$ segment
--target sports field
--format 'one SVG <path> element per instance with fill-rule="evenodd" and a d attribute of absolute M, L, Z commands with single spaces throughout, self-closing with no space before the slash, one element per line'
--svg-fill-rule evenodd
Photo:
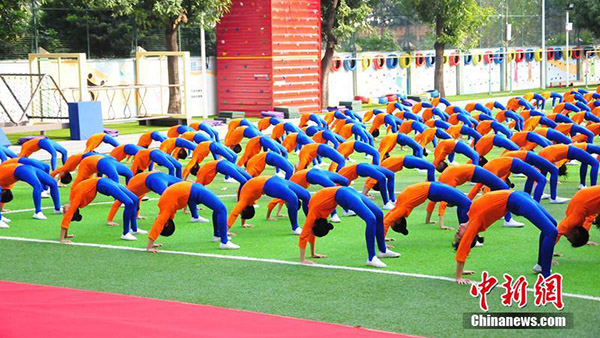
<path fill-rule="evenodd" d="M 563 336 L 563 330 L 485 330 L 463 330 L 463 312 L 479 312 L 478 300 L 469 295 L 468 288 L 453 282 L 455 268 L 454 251 L 451 245 L 455 233 L 424 224 L 424 205 L 415 210 L 408 219 L 409 236 L 389 233 L 396 241 L 391 243 L 402 256 L 396 259 L 385 259 L 387 269 L 374 269 L 364 266 L 367 258 L 364 237 L 364 223 L 356 217 L 344 217 L 329 235 L 317 240 L 317 252 L 329 255 L 315 266 L 303 266 L 298 263 L 297 236 L 292 235 L 286 216 L 273 223 L 265 220 L 267 198 L 260 199 L 256 217 L 248 222 L 255 226 L 246 230 L 237 223 L 231 230 L 237 234 L 232 240 L 242 248 L 234 251 L 222 251 L 212 240 L 212 225 L 189 222 L 189 216 L 180 212 L 176 217 L 177 231 L 172 237 L 159 239 L 164 251 L 157 254 L 145 253 L 146 237 L 140 234 L 137 241 L 129 242 L 120 240 L 122 227 L 106 227 L 106 217 L 111 201 L 100 194 L 91 206 L 82 209 L 83 221 L 71 225 L 70 232 L 76 235 L 74 246 L 57 244 L 61 215 L 53 215 L 50 199 L 43 200 L 47 221 L 32 220 L 31 188 L 21 183 L 12 190 L 16 198 L 6 206 L 10 211 L 5 215 L 12 219 L 11 228 L 0 231 L 0 253 L 4 260 L 0 267 L 0 279 L 6 280 L 102 291 L 234 308 L 423 336 L 487 336 L 528 335 Z M 569 333 L 584 336 L 599 336 L 600 291 L 597 284 L 600 265 L 598 248 L 590 246 L 574 249 L 564 240 L 554 250 L 563 254 L 553 271 L 564 275 L 564 292 L 575 296 L 565 295 L 565 311 L 574 314 L 574 326 Z M 502 282 L 502 274 L 525 275 L 532 288 L 536 275 L 530 270 L 537 258 L 538 229 L 527 223 L 524 228 L 504 228 L 499 222 L 484 233 L 486 239 L 484 248 L 474 248 L 465 268 L 477 271 L 474 280 L 479 280 L 481 271 L 487 270 Z M 529 293 L 529 304 L 523 309 L 502 307 L 500 300 L 501 288 L 496 288 L 489 297 L 490 311 L 554 312 L 554 307 L 536 308 L 533 304 L 533 294 Z M 209 188 L 223 199 L 229 211 L 235 203 L 235 184 L 222 183 L 222 177 L 218 176 Z M 142 202 L 140 227 L 148 231 L 157 212 L 156 195 L 150 194 L 151 201 Z M 425 181 L 425 175 L 408 169 L 396 174 L 396 194 L 410 184 Z M 570 166 L 569 174 L 558 188 L 559 196 L 570 197 L 577 191 L 578 167 Z M 562 219 L 566 205 L 550 205 L 546 199 L 542 204 L 558 220 Z M 457 226 L 454 209 L 448 209 L 445 225 Z M 66 202 L 69 188 L 61 188 L 62 203 Z M 590 240 L 600 241 L 599 231 L 593 229 Z M 523 179 L 513 177 L 517 189 L 522 189 Z M 355 154 L 350 157 L 358 161 L 366 161 L 363 155 Z M 352 185 L 362 191 L 363 178 Z M 380 206 L 381 198 L 377 192 L 371 192 Z M 465 159 L 458 155 L 456 161 L 464 163 Z M 208 210 L 199 214 L 209 218 Z M 292 164 L 298 161 L 291 153 Z M 301 225 L 305 216 L 301 214 L 299 220 Z M 115 220 L 120 222 L 120 211 Z M 464 191 L 472 187 L 466 184 Z"/>

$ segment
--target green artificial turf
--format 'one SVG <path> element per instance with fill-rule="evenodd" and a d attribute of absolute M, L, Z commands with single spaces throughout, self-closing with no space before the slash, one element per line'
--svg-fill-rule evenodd
<path fill-rule="evenodd" d="M 154 254 L 49 244 L 1 241 L 0 252 L 5 259 L 0 269 L 0 279 L 131 294 L 237 308 L 427 336 L 462 335 L 462 313 L 477 311 L 478 300 L 468 295 L 468 288 L 446 281 L 294 266 L 161 254 Z M 291 235 L 289 221 L 284 217 L 273 223 L 265 220 L 266 205 L 270 199 L 263 196 L 254 219 L 248 221 L 256 227 L 242 229 L 239 219 L 231 230 L 237 234 L 232 241 L 241 246 L 241 250 L 223 251 L 212 241 L 212 225 L 189 223 L 189 216 L 179 212 L 176 217 L 177 231 L 173 236 L 157 240 L 168 250 L 298 261 L 297 236 Z M 424 205 L 413 211 L 409 219 L 409 237 L 390 232 L 397 241 L 392 243 L 402 256 L 396 259 L 385 259 L 389 270 L 453 278 L 455 269 L 454 250 L 450 247 L 455 234 L 424 223 Z M 485 232 L 486 242 L 484 248 L 474 248 L 465 267 L 476 271 L 476 281 L 483 269 L 502 280 L 502 274 L 525 275 L 532 288 L 536 277 L 530 270 L 536 261 L 539 231 L 529 224 L 519 229 L 502 228 L 500 221 Z M 318 263 L 364 268 L 367 256 L 364 239 L 364 223 L 356 217 L 343 218 L 328 236 L 317 240 L 317 252 L 330 255 Z M 553 270 L 564 275 L 564 291 L 598 297 L 597 276 L 600 266 L 599 248 L 590 246 L 574 249 L 563 239 L 555 250 L 564 253 Z M 109 227 L 105 225 L 110 199 L 100 194 L 94 202 L 106 202 L 82 209 L 83 221 L 71 225 L 70 232 L 76 234 L 75 242 L 104 244 L 145 248 L 147 239 L 141 234 L 135 242 L 120 241 L 121 227 Z M 48 209 L 46 221 L 31 220 L 32 211 L 6 213 L 13 221 L 10 228 L 0 231 L 0 235 L 51 240 L 58 240 L 60 217 Z M 565 311 L 574 313 L 576 325 L 572 334 L 599 331 L 592 318 L 600 311 L 600 303 L 596 301 L 568 299 Z M 236 184 L 223 183 L 220 174 L 209 188 L 222 199 L 229 211 L 233 207 Z M 21 182 L 13 190 L 16 199 L 6 206 L 13 211 L 32 208 L 31 189 Z M 410 184 L 425 181 L 425 174 L 406 169 L 396 175 L 396 194 Z M 558 188 L 559 196 L 570 197 L 575 193 L 578 182 L 578 167 L 570 166 L 570 175 Z M 142 203 L 141 214 L 149 218 L 138 222 L 141 228 L 149 230 L 157 211 L 155 194 L 148 194 L 153 199 Z M 541 204 L 560 221 L 567 205 L 549 205 L 547 200 Z M 448 208 L 445 225 L 457 226 L 455 209 Z M 490 303 L 493 311 L 512 310 L 502 308 L 497 295 Z M 532 293 L 526 309 L 513 311 L 535 311 Z M 486 335 L 506 336 L 509 332 L 485 331 Z M 590 240 L 600 241 L 599 231 L 593 229 Z M 70 189 L 60 188 L 63 205 Z M 365 161 L 364 155 L 356 153 L 350 157 L 358 161 Z M 358 179 L 353 186 L 361 191 L 364 179 Z M 512 178 L 521 190 L 525 179 Z M 379 193 L 372 192 L 378 205 L 382 205 Z M 201 210 L 200 215 L 210 219 L 209 210 Z M 465 335 L 481 335 L 480 331 L 467 331 Z M 44 207 L 52 206 L 50 199 L 43 199 Z M 297 155 L 290 154 L 291 162 L 297 162 Z M 472 187 L 468 184 L 460 188 L 466 192 Z M 547 329 L 544 334 L 562 334 Z M 465 158 L 458 155 L 456 160 L 464 163 Z M 266 174 L 274 174 L 273 169 L 267 169 Z M 299 214 L 301 226 L 305 215 Z M 119 211 L 115 220 L 121 223 Z M 497 151 L 487 158 L 499 155 Z M 522 331 L 534 335 L 535 331 Z"/>

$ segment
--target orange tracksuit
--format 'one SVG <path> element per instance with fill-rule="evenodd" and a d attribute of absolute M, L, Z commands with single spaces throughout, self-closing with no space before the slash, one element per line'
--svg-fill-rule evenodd
<path fill-rule="evenodd" d="M 368 131 L 372 134 L 375 130 L 378 130 L 381 126 L 385 124 L 385 122 L 384 121 L 387 114 L 383 113 L 379 113 L 381 114 L 376 115 L 373 121 L 372 125 Z"/>
<path fill-rule="evenodd" d="M 461 164 L 454 166 L 449 167 L 438 177 L 438 182 L 446 184 L 455 187 L 459 186 L 471 180 L 473 176 L 476 166 L 472 164 Z M 438 215 L 445 215 L 445 211 L 447 207 L 447 202 L 441 202 L 438 211 Z M 427 206 L 427 212 L 432 213 L 435 207 L 436 202 L 430 201 Z M 470 200 L 473 197 L 468 196 Z"/>
<path fill-rule="evenodd" d="M 397 220 L 403 217 L 408 217 L 414 208 L 420 205 L 428 199 L 429 189 L 431 185 L 431 182 L 424 182 L 411 185 L 404 189 L 397 197 L 397 205 L 384 216 L 384 228 L 386 235 L 390 226 Z"/>
<path fill-rule="evenodd" d="M 97 165 L 100 160 L 106 158 L 101 155 L 93 155 L 87 157 L 81 161 L 79 167 L 76 178 L 73 181 L 71 188 L 71 199 L 76 186 L 82 181 L 90 178 L 98 172 Z"/>
<path fill-rule="evenodd" d="M 559 167 L 567 161 L 568 152 L 569 148 L 569 145 L 561 144 L 557 144 L 555 145 L 549 146 L 542 149 L 538 152 L 538 154 Z M 564 162 L 559 165 L 557 165 L 561 162 Z"/>
<path fill-rule="evenodd" d="M 261 152 L 262 148 L 261 143 L 260 145 L 261 136 L 258 136 L 251 138 L 246 145 L 243 155 L 240 157 L 237 163 L 238 166 L 244 166 L 249 159 Z"/>
<path fill-rule="evenodd" d="M 337 206 L 335 196 L 337 192 L 341 187 L 322 188 L 318 194 L 314 195 L 309 202 L 309 209 L 299 240 L 298 246 L 302 249 L 306 248 L 307 243 L 315 244 L 315 237 L 312 231 L 312 228 L 316 220 L 322 218 L 327 219 Z"/>
<path fill-rule="evenodd" d="M 239 193 L 239 199 L 237 203 L 231 212 L 228 218 L 227 222 L 229 229 L 234 224 L 237 218 L 245 207 L 253 205 L 264 193 L 264 186 L 267 180 L 273 177 L 271 176 L 258 176 L 248 181 L 242 188 Z"/>
<path fill-rule="evenodd" d="M 425 130 L 421 133 L 415 136 L 414 140 L 420 145 L 424 148 L 430 143 L 433 141 L 436 136 L 437 128 L 433 127 Z"/>
<path fill-rule="evenodd" d="M 72 172 L 76 170 L 82 160 L 83 153 L 77 153 L 79 154 L 74 154 L 69 157 L 63 166 L 60 167 L 50 173 L 50 176 L 54 177 L 59 174 L 65 172 Z"/>
<path fill-rule="evenodd" d="M 561 236 L 568 232 L 572 228 L 576 226 L 582 226 L 589 231 L 594 220 L 600 211 L 600 186 L 594 186 L 579 190 L 573 197 L 569 203 L 565 213 L 566 217 L 561 221 L 557 228 L 558 232 L 557 243 Z"/>
<path fill-rule="evenodd" d="M 136 175 L 131 178 L 126 187 L 130 191 L 137 196 L 139 199 L 138 203 L 140 203 L 142 198 L 151 191 L 146 184 L 146 180 L 149 175 L 158 172 L 156 171 L 151 171 L 142 173 Z M 122 203 L 121 201 L 115 200 L 111 208 L 107 217 L 107 221 L 112 221 Z"/>
<path fill-rule="evenodd" d="M 434 159 L 433 164 L 436 168 L 439 164 L 439 163 L 446 159 L 448 155 L 454 152 L 455 147 L 457 142 L 454 140 L 441 140 L 438 144 L 434 150 Z"/>
<path fill-rule="evenodd" d="M 198 171 L 196 177 L 196 183 L 199 183 L 205 186 L 209 185 L 214 179 L 218 173 L 216 168 L 218 164 L 221 160 L 214 160 L 206 163 L 201 166 Z"/>
<path fill-rule="evenodd" d="M 197 164 L 201 163 L 210 153 L 210 146 L 213 141 L 206 141 L 198 144 L 192 154 L 192 158 L 191 159 L 186 166 L 183 171 L 182 176 L 184 180 L 188 177 L 192 168 Z"/>
<path fill-rule="evenodd" d="M 229 133 L 227 135 L 224 141 L 224 145 L 228 147 L 232 147 L 236 145 L 241 143 L 244 137 L 244 131 L 248 128 L 250 127 L 246 126 L 242 126 L 237 128 L 236 128 Z"/>
<path fill-rule="evenodd" d="M 259 175 L 265 170 L 266 164 L 266 157 L 268 153 L 269 152 L 262 152 L 258 154 L 249 159 L 246 163 L 246 171 L 250 176 L 255 177 Z"/>
<path fill-rule="evenodd" d="M 303 146 L 300 150 L 299 155 L 298 153 L 299 160 L 297 168 L 297 170 L 301 170 L 306 168 L 306 166 L 310 164 L 316 157 L 317 156 L 318 148 L 321 144 L 317 143 L 313 143 L 315 144 L 308 144 Z"/>
<path fill-rule="evenodd" d="M 398 172 L 402 170 L 404 166 L 404 155 L 397 156 L 391 156 L 381 162 L 381 167 L 385 168 L 394 172 Z M 371 189 L 376 185 L 377 181 L 375 179 L 368 177 L 365 182 L 365 186 L 369 189 Z"/>
<path fill-rule="evenodd" d="M 191 188 L 193 183 L 184 181 L 177 184 L 172 185 L 165 190 L 158 202 L 158 206 L 160 211 L 153 224 L 151 230 L 148 235 L 148 238 L 152 240 L 156 240 L 162 231 L 166 222 L 174 217 L 177 211 L 186 207 L 190 196 Z"/>
<path fill-rule="evenodd" d="M 513 157 L 500 157 L 491 160 L 482 167 L 491 172 L 500 178 L 504 181 L 511 174 L 511 170 L 513 161 Z M 477 183 L 468 194 L 469 199 L 473 199 L 479 192 L 483 187 L 482 183 Z M 484 191 L 488 191 L 487 187 Z"/>
<path fill-rule="evenodd" d="M 525 132 L 524 131 L 520 132 L 514 132 L 512 137 L 509 139 L 513 142 L 523 150 L 531 150 L 535 149 L 538 145 L 538 144 L 534 142 L 530 142 L 527 140 L 527 136 L 529 132 Z"/>
<path fill-rule="evenodd" d="M 97 148 L 102 143 L 104 139 L 105 133 L 99 133 L 93 135 L 89 137 L 86 143 L 86 146 L 85 153 L 90 152 Z"/>
<path fill-rule="evenodd" d="M 64 215 L 61 224 L 61 228 L 68 229 L 74 214 L 78 208 L 82 208 L 90 204 L 95 198 L 97 194 L 97 189 L 96 189 L 99 178 L 90 178 L 81 182 L 76 189 L 72 186 L 72 197 L 70 200 L 70 206 Z M 76 208 L 72 206 L 78 206 Z"/>

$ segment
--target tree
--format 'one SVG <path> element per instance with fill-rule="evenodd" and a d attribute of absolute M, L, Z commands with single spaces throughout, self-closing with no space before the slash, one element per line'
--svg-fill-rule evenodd
<path fill-rule="evenodd" d="M 400 48 L 396 42 L 395 38 L 389 33 L 385 32 L 382 36 L 371 36 L 364 38 L 356 38 L 356 45 L 360 47 L 360 50 L 365 51 L 394 51 Z"/>
<path fill-rule="evenodd" d="M 467 49 L 475 47 L 478 42 L 479 33 L 478 35 L 479 28 L 487 23 L 492 12 L 490 8 L 480 6 L 477 0 L 407 0 L 407 7 L 415 10 L 421 20 L 433 28 L 435 36 L 435 40 L 434 47 L 436 60 L 434 74 L 434 88 L 439 91 L 441 96 L 445 96 L 443 73 L 443 61 L 444 51 L 447 45 L 451 45 L 459 49 Z"/>
<path fill-rule="evenodd" d="M 133 16 L 138 24 L 144 27 L 155 26 L 164 28 L 165 45 L 168 51 L 178 51 L 178 28 L 183 24 L 198 25 L 202 24 L 206 27 L 213 26 L 228 9 L 232 0 L 95 0 L 100 4 L 115 11 L 118 15 Z M 167 114 L 181 113 L 181 94 L 179 86 L 169 86 L 169 102 Z M 179 85 L 179 66 L 177 57 L 172 56 L 167 58 L 169 85 Z"/>
<path fill-rule="evenodd" d="M 590 31 L 596 39 L 600 39 L 600 2 L 596 1 L 584 0 L 575 0 L 570 2 L 574 3 L 575 7 L 572 12 L 573 17 L 569 20 L 573 22 L 575 27 L 581 29 L 585 29 Z"/>
<path fill-rule="evenodd" d="M 0 41 L 10 41 L 19 38 L 25 31 L 28 26 L 29 9 L 28 5 L 29 1 L 17 0 L 0 0 Z"/>
<path fill-rule="evenodd" d="M 325 45 L 325 52 L 321 60 L 321 90 L 323 101 L 323 106 L 328 106 L 328 86 L 327 86 L 331 60 L 332 60 L 335 49 L 341 41 L 350 38 L 355 31 L 369 29 L 370 25 L 366 20 L 371 13 L 374 6 L 380 0 L 321 0 L 321 31 L 322 41 Z"/>

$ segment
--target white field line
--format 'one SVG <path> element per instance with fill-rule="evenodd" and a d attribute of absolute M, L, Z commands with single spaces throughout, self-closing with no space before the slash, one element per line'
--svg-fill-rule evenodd
<path fill-rule="evenodd" d="M 290 261 L 274 259 L 246 257 L 247 256 L 234 256 L 215 254 L 189 252 L 166 250 L 161 250 L 159 253 L 209 258 L 225 259 L 243 261 L 247 261 L 287 265 L 301 265 L 310 268 L 319 268 L 335 270 L 341 270 L 382 274 L 433 280 L 438 280 L 455 283 L 455 279 L 447 277 L 413 273 L 409 273 L 389 270 L 331 265 L 318 264 L 306 265 L 296 261 Z M 139 248 L 90 243 L 70 243 L 65 245 L 120 250 L 145 252 L 145 248 Z M 61 242 L 54 240 L 47 240 L 17 237 L 0 236 L 0 240 L 40 243 L 59 244 Z M 565 297 L 581 299 L 600 302 L 600 297 L 569 293 L 562 293 Z M 528 288 L 528 292 L 534 292 L 532 288 Z"/>

